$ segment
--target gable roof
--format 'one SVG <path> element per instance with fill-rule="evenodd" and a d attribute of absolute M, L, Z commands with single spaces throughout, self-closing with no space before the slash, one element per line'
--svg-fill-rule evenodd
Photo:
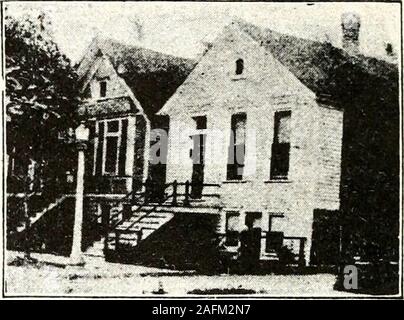
<path fill-rule="evenodd" d="M 330 43 L 310 40 L 279 33 L 266 28 L 262 28 L 242 20 L 236 20 L 231 23 L 237 26 L 272 54 L 278 60 L 284 65 L 306 86 L 318 95 L 336 95 L 339 91 L 347 88 L 355 79 L 371 77 L 371 78 L 389 82 L 394 86 L 398 86 L 398 66 L 388 62 L 374 58 L 361 55 L 352 56 L 342 49 L 334 47 Z"/>
<path fill-rule="evenodd" d="M 137 99 L 141 104 L 146 114 L 151 118 L 158 111 L 175 91 L 183 82 L 196 65 L 196 62 L 190 59 L 181 58 L 140 47 L 129 45 L 110 39 L 95 39 L 86 54 L 81 61 L 77 69 L 82 84 L 84 84 L 88 78 L 92 63 L 97 56 L 102 54 L 108 57 L 117 73 L 122 77 Z"/>

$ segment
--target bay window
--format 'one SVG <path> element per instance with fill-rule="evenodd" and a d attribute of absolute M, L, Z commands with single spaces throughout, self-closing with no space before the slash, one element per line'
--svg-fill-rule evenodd
<path fill-rule="evenodd" d="M 125 175 L 127 141 L 128 121 L 127 119 L 114 119 L 110 120 L 102 120 L 97 122 L 98 128 L 98 140 L 94 151 L 95 155 L 95 159 L 94 174 L 99 175 Z"/>

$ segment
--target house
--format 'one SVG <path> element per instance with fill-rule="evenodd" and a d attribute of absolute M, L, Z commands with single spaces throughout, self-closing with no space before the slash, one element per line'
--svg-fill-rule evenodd
<path fill-rule="evenodd" d="M 198 62 L 172 56 L 106 39 L 95 39 L 85 53 L 78 67 L 84 101 L 78 112 L 90 128 L 90 142 L 86 157 L 84 238 L 91 231 L 99 234 L 84 242 L 90 251 L 103 254 L 110 260 L 190 267 L 212 265 L 224 258 L 265 263 L 275 261 L 318 265 L 339 263 L 341 250 L 349 258 L 359 255 L 367 258 L 376 252 L 368 249 L 370 243 L 391 260 L 398 260 L 399 130 L 398 68 L 396 64 L 362 55 L 357 47 L 359 23 L 343 24 L 344 50 L 330 44 L 289 36 L 242 21 L 234 21 L 210 44 Z"/>
<path fill-rule="evenodd" d="M 366 243 L 371 243 L 390 260 L 396 261 L 398 257 L 398 180 L 399 174 L 398 139 L 399 127 L 398 70 L 397 65 L 361 55 L 358 48 L 358 35 L 360 23 L 353 23 L 346 17 L 342 17 L 344 51 L 329 44 L 302 39 L 259 28 L 243 21 L 235 21 L 219 35 L 187 78 L 158 113 L 170 118 L 169 143 L 167 161 L 167 181 L 191 181 L 191 197 L 197 199 L 212 192 L 210 187 L 215 185 L 220 209 L 216 232 L 225 236 L 225 251 L 238 252 L 241 245 L 239 236 L 246 225 L 258 230 L 260 240 L 256 241 L 260 260 L 268 259 L 271 251 L 287 248 L 307 264 L 337 264 L 340 250 L 352 260 L 354 254 L 368 260 L 374 254 Z M 354 225 L 363 225 L 356 233 Z"/>
<path fill-rule="evenodd" d="M 305 59 L 300 55 L 288 56 L 288 63 L 279 60 L 279 52 L 274 52 L 251 36 L 240 23 L 233 23 L 223 30 L 184 82 L 158 114 L 168 115 L 170 120 L 169 146 L 167 164 L 167 181 L 192 181 L 192 186 L 216 184 L 221 206 L 219 226 L 220 233 L 227 235 L 226 249 L 235 251 L 240 244 L 237 236 L 249 221 L 255 228 L 261 228 L 261 258 L 265 257 L 271 246 L 269 236 L 282 237 L 280 241 L 297 255 L 304 249 L 304 259 L 308 264 L 310 256 L 314 210 L 338 211 L 340 206 L 339 192 L 343 127 L 343 110 L 318 99 L 317 93 L 314 89 L 318 80 L 317 70 L 292 59 Z M 198 155 L 197 162 L 183 146 L 189 145 L 193 138 L 192 152 Z M 199 190 L 200 197 L 206 190 Z"/>
<path fill-rule="evenodd" d="M 165 128 L 164 119 L 157 117 L 156 113 L 182 82 L 193 68 L 195 63 L 191 60 L 178 58 L 146 49 L 128 45 L 108 39 L 95 38 L 89 46 L 78 66 L 78 71 L 84 101 L 79 110 L 79 114 L 86 120 L 90 129 L 91 150 L 87 152 L 87 191 L 113 194 L 126 193 L 141 188 L 142 183 L 146 180 L 149 171 L 148 160 L 148 143 L 150 139 L 150 129 L 157 126 Z M 152 173 L 154 168 L 149 168 Z"/>

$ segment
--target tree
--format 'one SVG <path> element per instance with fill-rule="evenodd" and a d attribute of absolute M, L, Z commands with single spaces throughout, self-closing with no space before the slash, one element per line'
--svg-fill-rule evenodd
<path fill-rule="evenodd" d="M 7 185 L 9 191 L 18 180 L 17 188 L 19 192 L 23 187 L 24 195 L 25 243 L 25 259 L 30 260 L 30 244 L 29 233 L 30 221 L 29 198 L 35 186 L 35 180 L 41 180 L 40 189 L 48 201 L 62 190 L 58 189 L 65 176 L 65 171 L 71 169 L 74 165 L 74 153 L 72 134 L 68 134 L 77 123 L 76 118 L 76 111 L 78 93 L 76 85 L 76 75 L 70 61 L 59 49 L 52 36 L 50 22 L 44 14 L 39 14 L 36 19 L 26 16 L 19 19 L 6 15 L 5 23 L 6 85 L 6 97 L 5 101 L 7 117 L 6 131 L 7 137 L 7 152 L 9 156 L 9 163 L 18 163 L 19 170 L 9 170 Z M 39 163 L 38 170 L 32 170 L 35 163 Z"/>
<path fill-rule="evenodd" d="M 53 38 L 51 30 L 51 23 L 45 14 L 39 14 L 36 19 L 26 16 L 18 19 L 6 14 L 5 21 L 6 85 L 7 139 L 8 155 L 15 157 L 23 168 L 27 168 L 28 163 L 32 160 L 38 163 L 45 163 L 48 173 L 52 176 L 57 175 L 61 168 L 60 161 L 65 158 L 68 162 L 72 156 L 69 151 L 69 142 L 62 138 L 77 123 L 75 115 L 78 93 L 76 85 L 76 75 L 70 61 L 59 49 Z M 25 169 L 21 172 L 24 176 Z"/>

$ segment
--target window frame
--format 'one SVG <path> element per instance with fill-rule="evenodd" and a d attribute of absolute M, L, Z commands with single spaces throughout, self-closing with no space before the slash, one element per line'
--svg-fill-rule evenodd
<path fill-rule="evenodd" d="M 123 118 L 115 118 L 111 119 L 97 120 L 97 133 L 99 129 L 99 124 L 102 122 L 104 126 L 104 131 L 102 143 L 103 143 L 102 148 L 102 168 L 101 172 L 102 176 L 117 176 L 119 173 L 119 166 L 120 152 L 122 140 L 122 122 Z M 107 137 L 118 137 L 115 163 L 115 171 L 113 172 L 106 171 Z M 108 132 L 108 124 L 115 121 L 119 122 L 118 123 L 118 130 L 115 132 Z M 94 149 L 96 153 L 99 145 L 99 139 L 97 142 L 97 148 Z M 95 155 L 95 160 L 96 162 L 96 154 Z M 94 166 L 95 168 L 95 162 Z"/>
<path fill-rule="evenodd" d="M 244 172 L 246 156 L 246 144 L 247 116 L 247 112 L 238 112 L 231 115 L 230 134 L 230 139 L 228 148 L 228 152 L 226 170 L 226 181 L 244 181 Z M 244 116 L 244 139 L 243 143 L 238 143 L 236 137 L 237 136 L 236 131 L 237 124 L 236 120 L 232 120 L 238 116 Z M 237 154 L 237 150 L 240 146 L 244 146 L 243 152 L 244 150 L 243 164 L 238 164 L 236 154 Z M 238 169 L 242 167 L 242 175 L 238 174 Z M 234 163 L 229 163 L 232 154 L 232 162 Z M 235 169 L 229 169 L 232 165 Z M 235 175 L 233 170 L 237 173 Z"/>
<path fill-rule="evenodd" d="M 105 79 L 103 79 L 98 81 L 99 85 L 99 97 L 102 98 L 106 98 L 107 96 L 107 80 Z M 106 87 L 104 88 L 103 89 L 103 84 Z M 104 91 L 104 95 L 102 94 Z"/>
<path fill-rule="evenodd" d="M 239 246 L 240 239 L 239 236 L 239 230 L 229 230 L 229 218 L 232 217 L 237 217 L 239 221 L 238 221 L 240 225 L 240 219 L 241 215 L 239 211 L 235 210 L 227 210 L 229 211 L 225 211 L 225 235 L 226 239 L 225 240 L 225 244 L 226 246 L 235 247 Z M 228 234 L 231 234 L 230 239 L 229 238 Z"/>
<path fill-rule="evenodd" d="M 292 129 L 290 126 L 289 142 L 279 142 L 279 127 L 280 121 L 284 116 L 289 116 L 290 125 L 291 127 L 292 115 L 292 111 L 289 109 L 276 110 L 273 117 L 274 131 L 273 140 L 271 146 L 271 156 L 269 177 L 270 181 L 289 181 L 290 166 L 291 144 L 291 138 L 292 134 L 291 133 Z M 273 171 L 279 171 L 279 168 L 275 169 L 275 167 L 278 163 L 275 157 L 282 157 L 281 153 L 286 151 L 281 148 L 287 149 L 288 156 L 287 157 L 287 167 L 286 174 L 278 174 Z"/>

